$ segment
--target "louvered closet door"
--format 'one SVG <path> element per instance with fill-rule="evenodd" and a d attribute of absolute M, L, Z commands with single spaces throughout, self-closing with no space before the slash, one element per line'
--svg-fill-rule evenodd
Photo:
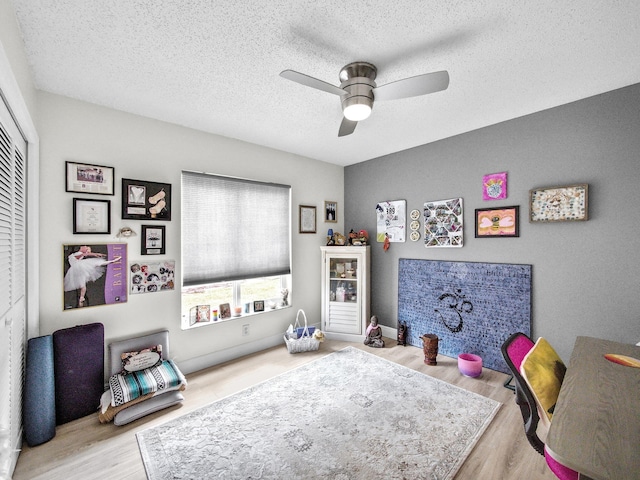
<path fill-rule="evenodd" d="M 0 429 L 9 433 L 11 449 L 20 449 L 22 425 L 22 393 L 26 336 L 26 145 L 8 110 L 0 96 L 0 381 L 3 385 L 0 389 Z M 0 478 L 7 468 L 12 469 L 12 465 L 0 465 Z"/>

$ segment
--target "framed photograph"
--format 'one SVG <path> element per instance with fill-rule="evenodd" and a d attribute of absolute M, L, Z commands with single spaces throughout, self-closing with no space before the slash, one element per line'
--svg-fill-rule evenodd
<path fill-rule="evenodd" d="M 83 164 L 65 161 L 66 175 L 66 186 L 65 191 L 70 192 L 106 195 L 114 195 L 114 168 L 105 166 L 97 165 Z"/>
<path fill-rule="evenodd" d="M 299 205 L 299 233 L 316 233 L 316 206 Z"/>
<path fill-rule="evenodd" d="M 482 192 L 483 196 L 483 200 L 498 200 L 507 198 L 507 172 L 502 172 L 498 173 L 483 175 L 483 188 Z"/>
<path fill-rule="evenodd" d="M 519 206 L 509 206 L 509 207 L 478 209 L 475 210 L 475 238 L 481 238 L 512 237 L 519 237 Z"/>
<path fill-rule="evenodd" d="M 73 198 L 73 234 L 110 234 L 111 217 L 110 200 L 96 200 Z"/>
<path fill-rule="evenodd" d="M 122 178 L 122 219 L 151 220 L 160 220 L 171 221 L 171 185 L 169 184 Z"/>
<path fill-rule="evenodd" d="M 260 312 L 264 311 L 264 301 L 260 300 L 261 301 L 254 301 L 253 304 L 253 308 L 254 312 Z"/>
<path fill-rule="evenodd" d="M 588 184 L 578 184 L 566 186 L 538 188 L 530 190 L 530 222 L 582 221 L 588 220 Z"/>
<path fill-rule="evenodd" d="M 127 243 L 109 243 L 107 244 L 75 244 L 63 245 L 63 291 L 63 309 L 65 310 L 127 302 Z"/>
<path fill-rule="evenodd" d="M 209 305 L 198 305 L 190 308 L 190 319 L 189 323 L 191 327 L 197 323 L 211 323 L 211 311 Z"/>
<path fill-rule="evenodd" d="M 231 318 L 231 312 L 230 305 L 229 303 L 219 304 L 219 318 L 222 319 L 226 319 Z"/>
<path fill-rule="evenodd" d="M 165 254 L 165 226 L 142 225 L 141 244 L 141 255 L 154 255 Z"/>
<path fill-rule="evenodd" d="M 337 223 L 337 213 L 338 211 L 337 202 L 331 201 L 324 201 L 325 215 L 325 223 Z"/>

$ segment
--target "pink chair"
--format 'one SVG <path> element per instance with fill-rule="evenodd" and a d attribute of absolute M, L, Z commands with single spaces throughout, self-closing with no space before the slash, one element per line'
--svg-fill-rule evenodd
<path fill-rule="evenodd" d="M 531 338 L 523 333 L 519 332 L 512 335 L 503 343 L 501 350 L 504 358 L 513 376 L 515 387 L 516 403 L 520 408 L 524 423 L 525 434 L 532 447 L 539 453 L 544 456 L 551 471 L 561 480 L 579 480 L 579 473 L 559 463 L 549 455 L 544 443 L 537 435 L 537 428 L 539 421 L 538 410 L 536 400 L 527 383 L 519 371 L 523 360 L 527 354 L 535 345 Z"/>

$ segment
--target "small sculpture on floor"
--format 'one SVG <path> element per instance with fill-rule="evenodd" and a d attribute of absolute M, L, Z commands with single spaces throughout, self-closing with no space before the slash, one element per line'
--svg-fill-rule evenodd
<path fill-rule="evenodd" d="M 384 341 L 382 338 L 382 332 L 381 328 L 378 324 L 378 319 L 375 315 L 371 317 L 370 323 L 366 331 L 366 337 L 364 341 L 365 345 L 375 348 L 384 348 Z"/>
<path fill-rule="evenodd" d="M 406 346 L 407 324 L 398 322 L 397 340 L 397 344 L 399 345 Z"/>

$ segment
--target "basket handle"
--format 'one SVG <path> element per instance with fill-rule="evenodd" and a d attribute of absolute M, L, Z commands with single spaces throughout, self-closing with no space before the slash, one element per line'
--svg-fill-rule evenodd
<path fill-rule="evenodd" d="M 295 326 L 301 326 L 300 324 L 299 317 L 301 313 L 304 319 L 304 326 L 303 333 L 300 337 L 304 337 L 305 331 L 308 337 L 310 334 L 308 328 L 308 324 L 305 312 L 301 309 L 299 309 L 296 316 Z"/>

